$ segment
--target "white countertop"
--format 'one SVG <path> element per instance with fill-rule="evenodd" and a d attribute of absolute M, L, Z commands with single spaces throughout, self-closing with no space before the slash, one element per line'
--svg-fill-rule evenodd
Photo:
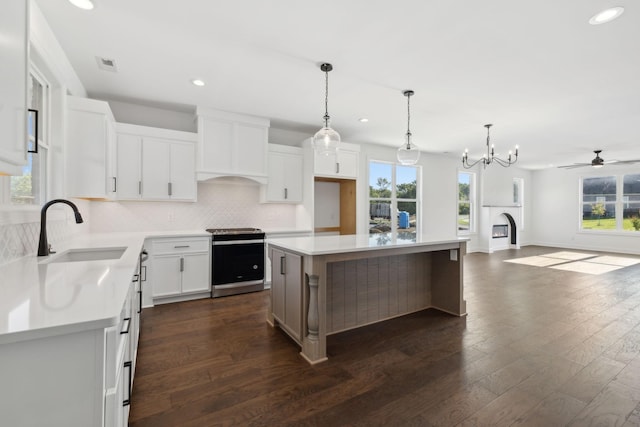
<path fill-rule="evenodd" d="M 133 276 L 136 271 L 139 254 L 147 237 L 210 236 L 205 230 L 187 231 L 128 233 L 91 234 L 76 238 L 54 248 L 58 253 L 45 257 L 28 256 L 0 266 L 0 344 L 8 343 L 84 330 L 109 327 L 117 324 Z M 108 247 L 127 247 L 120 259 L 108 260 L 53 263 L 42 263 L 69 249 L 84 248 L 103 248 Z"/>
<path fill-rule="evenodd" d="M 467 242 L 469 238 L 454 237 L 450 238 L 436 237 L 428 235 L 418 235 L 414 233 L 400 232 L 396 234 L 389 233 L 346 235 L 326 235 L 302 237 L 278 238 L 268 239 L 268 244 L 293 251 L 305 255 L 322 255 L 363 251 L 371 251 L 402 247 L 411 247 L 428 246 L 444 244 L 458 244 L 462 242 Z"/>

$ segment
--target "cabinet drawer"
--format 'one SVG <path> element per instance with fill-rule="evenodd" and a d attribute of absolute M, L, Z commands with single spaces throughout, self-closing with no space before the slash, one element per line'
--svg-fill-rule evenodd
<path fill-rule="evenodd" d="M 203 237 L 204 238 L 180 239 L 173 239 L 153 240 L 153 255 L 172 253 L 199 252 L 207 252 L 210 250 L 211 242 L 209 238 Z"/>

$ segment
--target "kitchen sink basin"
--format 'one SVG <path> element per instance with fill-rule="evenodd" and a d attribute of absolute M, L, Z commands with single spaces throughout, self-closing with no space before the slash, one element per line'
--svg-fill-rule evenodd
<path fill-rule="evenodd" d="M 46 263 L 61 263 L 87 261 L 110 260 L 120 259 L 127 248 L 125 247 L 108 247 L 104 248 L 84 248 L 70 249 L 54 256 L 43 262 Z"/>

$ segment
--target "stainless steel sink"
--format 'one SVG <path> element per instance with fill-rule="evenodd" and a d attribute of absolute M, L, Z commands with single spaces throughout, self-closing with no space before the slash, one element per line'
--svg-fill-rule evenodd
<path fill-rule="evenodd" d="M 70 249 L 59 254 L 53 256 L 42 262 L 45 263 L 60 263 L 73 262 L 88 261 L 111 260 L 119 259 L 127 249 L 126 247 L 108 247 L 104 248 L 82 248 Z"/>

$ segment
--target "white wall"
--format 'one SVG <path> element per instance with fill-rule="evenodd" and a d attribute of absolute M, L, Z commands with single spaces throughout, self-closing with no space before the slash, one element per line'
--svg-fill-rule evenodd
<path fill-rule="evenodd" d="M 579 205 L 580 177 L 615 175 L 627 173 L 639 173 L 640 169 L 636 164 L 635 168 L 625 168 L 618 166 L 610 166 L 595 170 L 589 167 L 568 170 L 555 168 L 532 172 L 533 185 L 535 189 L 532 202 L 533 232 L 534 238 L 532 243 L 539 245 L 627 253 L 640 254 L 640 248 L 639 233 L 631 232 L 611 232 L 581 231 L 579 227 L 581 222 L 581 209 Z"/>
<path fill-rule="evenodd" d="M 179 111 L 172 109 L 154 107 L 116 100 L 106 99 L 102 99 L 108 102 L 117 123 L 124 123 L 175 130 L 189 132 L 197 133 L 197 126 L 195 108 L 190 111 Z"/>

